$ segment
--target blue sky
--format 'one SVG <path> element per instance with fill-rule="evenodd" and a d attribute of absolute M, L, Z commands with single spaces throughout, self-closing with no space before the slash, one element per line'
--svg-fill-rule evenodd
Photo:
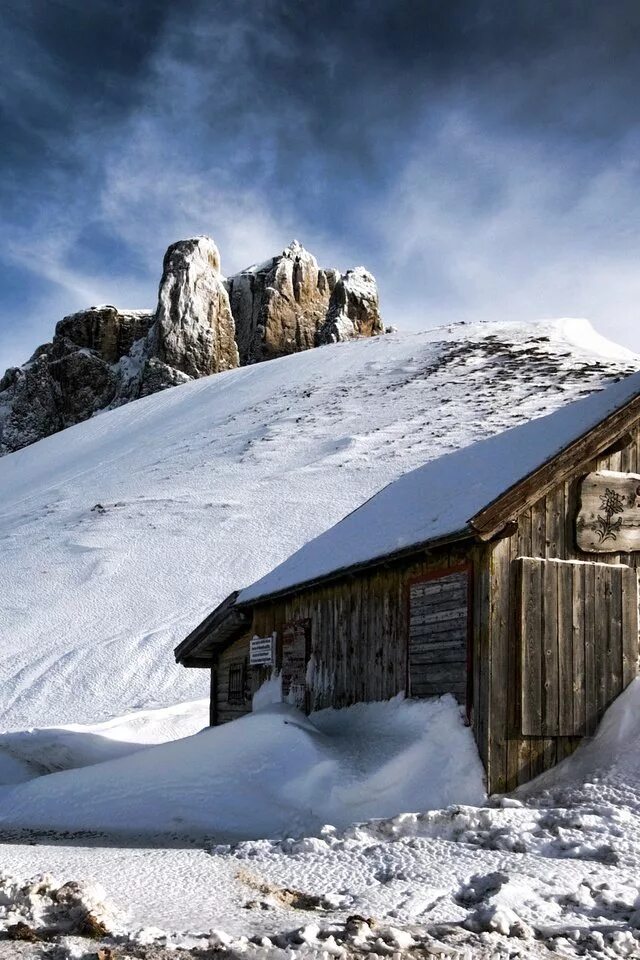
<path fill-rule="evenodd" d="M 460 320 L 588 316 L 603 334 L 640 350 L 639 122 L 640 6 L 635 0 L 490 0 L 232 0 L 4 0 L 1 13 L 0 158 L 1 269 L 0 302 L 0 368 L 24 361 L 66 312 L 104 301 L 124 307 L 154 306 L 164 249 L 180 237 L 203 233 L 215 237 L 226 273 L 274 254 L 296 236 L 327 266 L 367 265 L 379 279 L 384 319 L 406 330 Z"/>

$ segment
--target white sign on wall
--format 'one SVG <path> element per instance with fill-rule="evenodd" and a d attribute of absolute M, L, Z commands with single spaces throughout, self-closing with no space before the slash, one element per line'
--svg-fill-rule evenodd
<path fill-rule="evenodd" d="M 266 666 L 274 664 L 275 634 L 268 637 L 262 638 L 255 636 L 250 640 L 250 666 Z"/>

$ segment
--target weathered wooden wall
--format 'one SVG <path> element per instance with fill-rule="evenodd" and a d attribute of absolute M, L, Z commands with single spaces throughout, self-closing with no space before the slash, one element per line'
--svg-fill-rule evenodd
<path fill-rule="evenodd" d="M 242 707 L 227 704 L 229 664 L 248 653 L 249 636 L 266 636 L 277 632 L 279 652 L 283 626 L 291 621 L 309 618 L 311 622 L 311 649 L 315 659 L 314 681 L 310 693 L 310 709 L 320 709 L 327 706 L 343 707 L 356 702 L 382 700 L 407 690 L 408 676 L 409 596 L 410 584 L 420 577 L 472 565 L 472 553 L 487 551 L 486 547 L 471 548 L 467 545 L 442 549 L 425 556 L 363 573 L 256 607 L 251 630 L 222 654 L 218 666 L 217 696 L 218 722 L 224 722 L 250 710 L 250 701 Z M 250 668 L 251 685 L 254 690 L 269 673 Z M 472 587 L 470 593 L 476 598 L 476 590 Z M 456 691 L 464 701 L 463 690 Z"/>
<path fill-rule="evenodd" d="M 215 681 L 216 688 L 215 723 L 224 723 L 238 718 L 251 711 L 251 698 L 260 685 L 270 675 L 270 668 L 249 666 L 249 642 L 255 631 L 250 631 L 237 640 L 222 653 L 217 662 Z M 247 681 L 246 686 L 247 695 L 243 703 L 229 702 L 229 673 L 232 665 L 241 662 L 245 664 Z"/>
<path fill-rule="evenodd" d="M 520 717 L 517 734 L 538 737 L 567 737 L 593 735 L 605 710 L 635 676 L 638 654 L 638 588 L 636 571 L 632 567 L 602 563 L 520 558 L 515 561 L 517 587 L 514 600 L 518 619 L 514 640 L 519 645 Z"/>
<path fill-rule="evenodd" d="M 307 618 L 311 619 L 311 646 L 315 659 L 315 673 L 310 705 L 312 709 L 347 706 L 356 702 L 383 700 L 407 690 L 407 661 L 409 626 L 409 586 L 411 581 L 441 569 L 458 568 L 469 561 L 469 548 L 451 547 L 410 563 L 397 563 L 314 589 L 256 609 L 253 627 L 255 632 L 264 635 L 274 630 L 279 633 L 287 621 Z"/>
<path fill-rule="evenodd" d="M 577 736 L 543 737 L 526 737 L 521 734 L 519 689 L 520 649 L 517 640 L 518 599 L 516 557 L 587 561 L 611 564 L 623 563 L 635 568 L 640 567 L 640 553 L 584 553 L 577 548 L 575 522 L 579 505 L 579 483 L 584 474 L 597 470 L 639 472 L 640 429 L 636 426 L 620 449 L 582 465 L 570 479 L 562 483 L 519 516 L 517 531 L 511 536 L 489 545 L 490 594 L 488 604 L 488 625 L 487 656 L 479 652 L 480 672 L 476 708 L 483 711 L 486 701 L 487 747 L 486 765 L 490 792 L 501 792 L 512 789 L 551 767 L 573 751 L 581 739 Z M 608 664 L 603 663 L 603 671 L 609 671 Z M 609 616 L 606 608 L 601 616 Z"/>

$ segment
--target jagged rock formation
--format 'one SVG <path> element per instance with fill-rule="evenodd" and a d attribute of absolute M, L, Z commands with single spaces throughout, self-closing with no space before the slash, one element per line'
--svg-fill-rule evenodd
<path fill-rule="evenodd" d="M 54 342 L 63 339 L 79 347 L 94 351 L 108 363 L 114 363 L 129 353 L 135 341 L 146 335 L 153 321 L 153 313 L 149 311 L 119 311 L 115 306 L 105 305 L 78 312 L 64 318 L 56 325 Z"/>
<path fill-rule="evenodd" d="M 165 255 L 154 329 L 150 338 L 151 354 L 169 366 L 195 378 L 237 367 L 240 363 L 235 338 L 235 327 L 226 287 L 220 272 L 220 257 L 216 246 L 210 238 L 200 237 L 178 242 L 169 247 Z"/>
<path fill-rule="evenodd" d="M 342 276 L 336 269 L 319 269 L 316 259 L 298 241 L 293 241 L 279 256 L 232 276 L 227 280 L 241 363 L 248 364 L 307 349 L 325 343 L 361 335 L 374 335 L 384 331 L 379 313 L 377 289 L 374 278 L 361 267 Z M 359 288 L 366 292 L 365 299 L 356 303 Z M 349 302 L 347 322 L 340 322 Z"/>
<path fill-rule="evenodd" d="M 225 280 L 220 271 L 220 257 L 213 240 L 204 236 L 174 243 L 165 254 L 156 310 L 121 311 L 112 305 L 93 307 L 66 317 L 57 324 L 53 341 L 38 348 L 24 367 L 8 369 L 0 381 L 0 455 L 9 453 L 92 416 L 97 412 L 203 376 L 339 340 L 382 333 L 375 280 L 362 266 L 346 273 L 318 268 L 316 259 L 295 241 L 278 256 Z"/>
<path fill-rule="evenodd" d="M 66 317 L 57 324 L 53 341 L 38 348 L 28 362 L 21 368 L 9 368 L 0 381 L 0 454 L 11 452 L 91 416 L 96 412 L 116 403 L 123 384 L 118 368 L 118 361 L 127 354 L 133 343 L 148 331 L 153 318 L 151 311 L 119 312 L 114 306 L 92 308 Z"/>
<path fill-rule="evenodd" d="M 379 311 L 377 286 L 374 277 L 363 267 L 356 267 L 339 278 L 333 289 L 325 322 L 318 332 L 318 343 L 327 343 L 345 340 L 360 336 L 372 336 L 382 332 L 383 326 Z"/>

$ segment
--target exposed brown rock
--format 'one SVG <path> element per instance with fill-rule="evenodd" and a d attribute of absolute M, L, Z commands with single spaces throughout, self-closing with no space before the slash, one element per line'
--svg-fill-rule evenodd
<path fill-rule="evenodd" d="M 109 932 L 105 924 L 92 913 L 88 912 L 77 925 L 77 933 L 81 936 L 93 939 L 101 939 L 109 934 Z"/>
<path fill-rule="evenodd" d="M 297 242 L 293 241 L 280 255 L 231 277 L 227 282 L 236 328 L 236 333 L 241 362 L 244 365 L 308 349 L 316 345 L 317 330 L 324 322 L 332 290 L 340 273 L 336 271 L 319 269 L 316 259 Z"/>
<path fill-rule="evenodd" d="M 150 311 L 120 311 L 114 306 L 106 305 L 92 308 L 69 315 L 59 322 L 56 327 L 54 340 L 63 338 L 72 342 L 78 346 L 97 352 L 102 359 L 109 363 L 114 363 L 130 352 L 133 343 L 146 335 L 154 319 L 154 314 Z"/>
<path fill-rule="evenodd" d="M 10 940 L 34 943 L 39 941 L 40 938 L 35 930 L 23 921 L 18 921 L 17 923 L 9 925 L 6 930 L 7 935 Z"/>
<path fill-rule="evenodd" d="M 171 367 L 195 378 L 237 367 L 239 363 L 238 351 L 235 339 L 235 327 L 226 287 L 220 272 L 220 260 L 217 248 L 209 237 L 199 237 L 174 243 L 165 254 L 155 322 L 149 338 L 150 354 Z"/>
<path fill-rule="evenodd" d="M 279 256 L 243 271 L 227 280 L 242 365 L 305 350 L 320 344 L 360 336 L 369 336 L 383 332 L 379 311 L 377 289 L 374 278 L 363 268 L 359 267 L 342 275 L 337 269 L 319 269 L 316 259 L 298 241 L 293 241 Z"/>
<path fill-rule="evenodd" d="M 374 277 L 363 267 L 356 267 L 339 278 L 333 289 L 325 323 L 318 333 L 318 343 L 331 343 L 363 336 L 370 337 L 384 332 L 384 327 L 380 316 L 377 286 Z"/>

